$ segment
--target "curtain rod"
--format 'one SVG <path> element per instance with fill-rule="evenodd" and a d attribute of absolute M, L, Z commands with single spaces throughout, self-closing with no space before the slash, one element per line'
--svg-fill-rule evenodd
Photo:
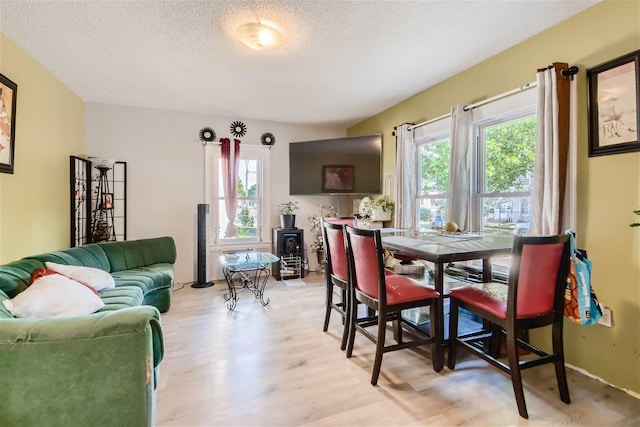
<path fill-rule="evenodd" d="M 429 124 L 436 122 L 449 117 L 451 116 L 451 112 L 447 114 L 443 115 L 420 123 L 415 125 L 412 127 L 408 128 L 409 131 L 413 130 L 416 128 Z"/>
<path fill-rule="evenodd" d="M 537 86 L 537 82 L 532 82 L 519 87 L 500 94 L 475 103 L 465 106 L 464 109 L 466 111 L 490 103 L 519 92 L 533 88 Z M 449 113 L 444 115 L 422 122 L 411 127 L 407 130 L 413 130 L 419 127 L 427 125 L 449 117 L 452 115 Z"/>
<path fill-rule="evenodd" d="M 531 89 L 537 86 L 537 82 L 532 82 L 522 86 L 492 97 L 486 99 L 466 106 L 464 108 L 465 111 L 467 111 L 498 100 L 525 90 Z"/>

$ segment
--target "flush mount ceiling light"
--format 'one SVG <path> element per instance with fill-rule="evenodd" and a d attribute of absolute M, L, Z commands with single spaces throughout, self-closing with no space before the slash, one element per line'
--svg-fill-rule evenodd
<path fill-rule="evenodd" d="M 266 25 L 262 23 L 245 23 L 236 28 L 235 32 L 237 37 L 246 45 L 251 48 L 257 50 L 262 50 L 271 49 L 279 46 L 282 42 L 282 37 L 278 30 L 271 26 Z"/>

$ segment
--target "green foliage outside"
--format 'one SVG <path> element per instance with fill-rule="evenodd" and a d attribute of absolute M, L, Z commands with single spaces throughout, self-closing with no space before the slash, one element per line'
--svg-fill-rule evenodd
<path fill-rule="evenodd" d="M 255 219 L 253 215 L 251 215 L 250 208 L 256 209 L 255 202 L 248 200 L 241 201 L 239 203 L 239 211 L 237 214 L 237 220 L 240 222 L 241 226 L 237 227 L 238 235 L 239 238 L 248 237 L 255 237 L 257 234 L 257 230 L 255 226 Z M 247 191 L 242 180 L 239 180 L 237 190 L 239 198 L 246 197 L 255 197 L 257 193 L 257 185 L 252 185 Z"/>
<path fill-rule="evenodd" d="M 255 197 L 257 193 L 257 187 L 255 184 L 251 186 L 248 190 L 248 191 L 245 190 L 243 181 L 239 179 L 238 184 L 237 192 L 238 196 L 239 197 Z"/>
<path fill-rule="evenodd" d="M 531 190 L 535 155 L 536 131 L 536 117 L 532 116 L 498 124 L 484 129 L 485 142 L 483 156 L 486 167 L 483 179 L 484 189 L 478 190 L 482 193 L 499 193 L 526 192 Z M 448 190 L 450 151 L 450 142 L 448 138 L 421 145 L 418 152 L 419 194 L 430 196 L 445 195 Z M 496 227 L 501 232 L 510 233 L 516 225 L 503 223 L 499 220 L 494 224 L 487 216 L 507 206 L 519 212 L 527 212 L 529 199 L 520 197 L 508 197 L 485 198 L 483 214 L 487 219 L 484 225 L 489 228 Z M 421 226 L 430 226 L 438 214 L 443 217 L 445 208 L 442 198 L 428 198 L 425 205 L 419 206 L 419 221 Z"/>
<path fill-rule="evenodd" d="M 420 164 L 420 194 L 445 194 L 447 190 L 449 171 L 450 147 L 449 138 L 422 145 L 419 152 Z"/>
<path fill-rule="evenodd" d="M 536 128 L 536 117 L 532 117 L 506 123 L 486 129 L 486 193 L 496 192 L 529 191 L 531 183 L 529 178 L 533 177 L 533 171 L 535 156 Z"/>

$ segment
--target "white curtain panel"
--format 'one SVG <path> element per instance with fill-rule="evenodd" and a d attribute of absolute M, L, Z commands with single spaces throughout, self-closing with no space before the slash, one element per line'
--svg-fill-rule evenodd
<path fill-rule="evenodd" d="M 559 168 L 558 127 L 558 108 L 556 75 L 553 67 L 537 72 L 537 90 L 538 94 L 537 111 L 537 135 L 534 174 L 534 181 L 531 196 L 532 209 L 529 235 L 536 236 L 557 235 L 561 221 L 558 216 L 560 195 L 558 182 Z"/>
<path fill-rule="evenodd" d="M 471 187 L 472 177 L 471 173 L 473 132 L 473 110 L 465 111 L 464 106 L 459 104 L 453 107 L 451 115 L 450 152 L 449 181 L 447 193 L 446 220 L 457 224 L 461 230 L 469 230 L 471 226 L 470 213 Z"/>
<path fill-rule="evenodd" d="M 414 195 L 416 194 L 414 172 L 415 164 L 414 153 L 413 124 L 404 124 L 396 127 L 396 194 L 395 217 L 395 228 L 401 228 L 410 229 L 414 227 L 413 211 L 412 208 Z"/>
<path fill-rule="evenodd" d="M 560 231 L 570 229 L 575 231 L 577 228 L 577 137 L 577 79 L 573 78 L 570 83 L 570 116 L 569 141 L 567 167 L 567 176 L 564 201 L 562 210 L 563 214 Z"/>

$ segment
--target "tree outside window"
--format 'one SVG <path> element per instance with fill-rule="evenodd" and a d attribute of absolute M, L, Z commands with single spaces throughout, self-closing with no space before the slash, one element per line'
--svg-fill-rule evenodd
<path fill-rule="evenodd" d="M 485 126 L 479 126 L 478 151 L 478 190 L 477 194 L 480 217 L 478 222 L 480 230 L 503 234 L 513 234 L 516 229 L 519 234 L 525 234 L 530 220 L 530 193 L 532 188 L 536 138 L 536 116 L 528 116 L 500 122 Z"/>
<path fill-rule="evenodd" d="M 474 210 L 472 214 L 475 231 L 484 231 L 501 234 L 526 234 L 530 218 L 530 193 L 532 188 L 536 138 L 536 116 L 529 111 L 516 116 L 512 114 L 476 126 L 477 144 L 475 152 L 476 182 L 472 203 Z M 443 227 L 446 216 L 446 201 L 449 177 L 450 145 L 449 137 L 430 137 L 417 143 L 416 170 L 417 174 L 416 201 L 416 222 L 420 229 Z"/>
<path fill-rule="evenodd" d="M 446 197 L 449 175 L 450 143 L 448 138 L 443 138 L 423 142 L 418 145 L 417 152 L 417 162 L 418 178 L 416 203 L 418 228 L 425 229 L 443 226 L 446 212 Z"/>

